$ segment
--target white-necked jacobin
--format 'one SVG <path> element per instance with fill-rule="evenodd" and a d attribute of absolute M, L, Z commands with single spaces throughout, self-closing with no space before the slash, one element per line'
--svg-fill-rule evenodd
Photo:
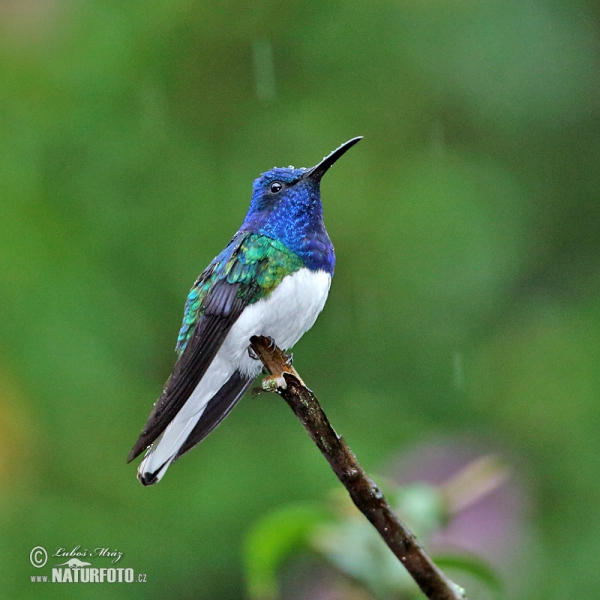
<path fill-rule="evenodd" d="M 324 225 L 320 186 L 321 177 L 344 153 L 362 138 L 355 137 L 339 147 L 313 168 L 273 168 L 254 181 L 250 207 L 242 226 L 227 246 L 210 264 L 195 282 L 188 296 L 176 348 L 178 359 L 160 397 L 153 407 L 145 427 L 128 456 L 128 463 L 148 448 L 138 471 L 138 478 L 143 485 L 153 485 L 162 478 L 170 464 L 201 441 L 226 417 L 261 370 L 262 364 L 249 352 L 249 340 L 253 335 L 269 337 L 284 350 L 291 348 L 314 323 L 325 304 L 335 266 L 334 249 Z"/>

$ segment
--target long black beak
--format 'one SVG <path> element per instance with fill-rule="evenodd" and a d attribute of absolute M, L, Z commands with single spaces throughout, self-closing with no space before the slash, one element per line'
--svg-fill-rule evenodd
<path fill-rule="evenodd" d="M 362 139 L 362 136 L 358 136 L 344 143 L 326 157 L 319 163 L 308 171 L 303 177 L 309 177 L 315 181 L 319 181 L 328 169 L 344 154 L 354 145 Z"/>

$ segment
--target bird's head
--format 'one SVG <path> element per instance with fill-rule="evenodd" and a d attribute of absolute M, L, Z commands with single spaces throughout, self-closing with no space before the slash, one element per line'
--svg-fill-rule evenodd
<path fill-rule="evenodd" d="M 339 147 L 312 168 L 276 167 L 264 173 L 254 181 L 251 204 L 245 222 L 245 228 L 255 228 L 265 223 L 273 216 L 296 215 L 303 213 L 315 213 L 314 217 L 322 217 L 322 212 L 320 198 L 320 182 L 322 177 L 327 171 L 345 152 L 363 138 L 355 137 Z"/>

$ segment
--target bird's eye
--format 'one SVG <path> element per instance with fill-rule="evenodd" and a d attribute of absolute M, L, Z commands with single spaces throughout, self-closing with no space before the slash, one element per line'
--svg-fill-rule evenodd
<path fill-rule="evenodd" d="M 270 192 L 274 194 L 278 193 L 283 187 L 282 183 L 278 181 L 275 181 L 270 184 Z"/>

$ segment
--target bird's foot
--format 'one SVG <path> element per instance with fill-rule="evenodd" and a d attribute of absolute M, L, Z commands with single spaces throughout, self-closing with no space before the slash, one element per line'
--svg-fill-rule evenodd
<path fill-rule="evenodd" d="M 256 360 L 260 360 L 260 358 L 254 350 L 250 344 L 248 347 L 248 354 L 251 359 Z M 274 350 L 277 346 L 275 341 L 274 338 L 273 338 L 269 336 L 264 336 L 268 339 L 269 343 L 269 346 L 270 350 Z"/>

